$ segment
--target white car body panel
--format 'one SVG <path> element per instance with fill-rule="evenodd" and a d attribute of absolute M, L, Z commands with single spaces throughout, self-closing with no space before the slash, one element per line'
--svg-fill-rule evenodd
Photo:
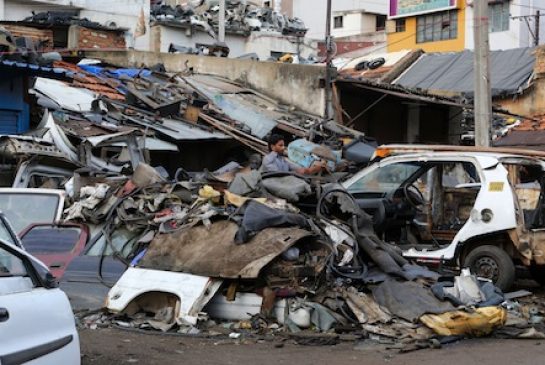
<path fill-rule="evenodd" d="M 108 294 L 107 301 L 107 307 L 111 312 L 116 313 L 122 312 L 133 300 L 146 293 L 155 292 L 169 293 L 178 297 L 180 301 L 179 309 L 176 318 L 180 324 L 184 323 L 194 325 L 197 323 L 199 313 L 215 294 L 221 285 L 223 281 L 184 273 L 154 270 L 130 267 L 122 276 Z"/>
<path fill-rule="evenodd" d="M 5 309 L 9 314 L 9 318 L 0 322 L 0 365 L 21 363 L 24 359 L 25 364 L 44 365 L 55 365 L 59 364 L 76 365 L 80 364 L 80 354 L 79 339 L 75 324 L 75 320 L 67 297 L 59 288 L 49 289 L 35 286 L 31 278 L 22 276 L 4 277 L 0 276 L 0 309 Z M 12 251 L 16 251 L 19 256 L 26 256 L 29 260 L 37 261 L 27 253 L 16 247 L 0 243 L 0 248 L 4 249 L 9 246 Z"/>

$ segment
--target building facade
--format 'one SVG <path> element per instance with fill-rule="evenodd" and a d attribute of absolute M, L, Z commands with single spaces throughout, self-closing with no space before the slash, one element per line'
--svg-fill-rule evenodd
<path fill-rule="evenodd" d="M 405 49 L 422 49 L 427 52 L 440 52 L 457 51 L 474 48 L 473 33 L 473 2 L 478 0 L 390 0 L 389 19 L 386 26 L 387 34 L 388 51 L 393 52 Z M 545 0 L 488 0 L 488 9 L 490 49 L 495 50 L 508 49 L 532 46 L 537 38 L 540 44 L 545 43 L 545 34 L 544 27 L 538 30 L 536 38 L 536 17 L 538 10 L 545 14 Z"/>
<path fill-rule="evenodd" d="M 384 30 L 386 18 L 388 10 L 388 3 L 384 0 L 334 0 L 332 3 L 332 10 L 331 21 L 332 35 L 336 38 L 340 38 L 354 36 L 366 33 L 373 33 Z M 327 0 L 281 0 L 281 10 L 294 17 L 302 19 L 308 29 L 307 37 L 314 39 L 323 40 L 325 37 L 327 14 Z M 277 6 L 279 0 L 273 0 L 270 4 Z"/>
<path fill-rule="evenodd" d="M 125 34 L 126 38 L 126 43 L 129 47 L 141 50 L 148 50 L 150 46 L 149 28 L 150 12 L 150 0 L 144 0 L 33 0 L 0 0 L 0 20 L 15 21 L 20 21 L 34 13 L 61 11 L 75 11 L 80 18 L 88 18 L 92 21 L 105 25 L 128 29 Z M 142 14 L 144 14 L 145 25 L 147 29 L 146 33 L 138 37 L 134 36 Z"/>

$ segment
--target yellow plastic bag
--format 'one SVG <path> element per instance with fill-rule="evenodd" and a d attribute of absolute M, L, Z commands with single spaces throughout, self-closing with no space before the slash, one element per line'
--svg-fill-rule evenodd
<path fill-rule="evenodd" d="M 266 198 L 246 198 L 230 192 L 227 189 L 224 193 L 227 202 L 237 207 L 241 207 L 247 200 L 251 199 L 260 203 L 264 204 L 268 201 L 267 200 Z"/>
<path fill-rule="evenodd" d="M 439 335 L 445 336 L 458 335 L 466 335 L 478 337 L 488 335 L 495 329 L 502 327 L 505 323 L 507 318 L 507 314 L 506 310 L 500 307 L 486 307 L 482 308 L 478 308 L 473 312 L 457 311 L 449 312 L 438 315 L 427 314 L 420 317 L 420 321 Z"/>
<path fill-rule="evenodd" d="M 209 185 L 205 185 L 204 187 L 199 190 L 199 196 L 200 198 L 210 200 L 215 203 L 219 202 L 219 197 L 220 199 L 221 194 L 210 186 Z"/>

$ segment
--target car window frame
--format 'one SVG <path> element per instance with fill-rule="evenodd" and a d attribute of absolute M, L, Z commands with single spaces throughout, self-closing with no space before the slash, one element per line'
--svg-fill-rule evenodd
<path fill-rule="evenodd" d="M 84 227 L 77 225 L 61 225 L 54 223 L 48 224 L 32 224 L 23 230 L 20 235 L 20 238 L 24 246 L 24 238 L 35 229 L 47 228 L 51 228 L 70 229 L 78 230 L 78 235 L 77 240 L 69 251 L 65 251 L 43 252 L 33 252 L 29 251 L 31 254 L 39 256 L 40 255 L 67 255 L 74 254 L 78 249 L 80 245 L 82 240 L 82 236 L 84 237 L 86 242 L 88 236 L 85 231 Z"/>
<path fill-rule="evenodd" d="M 43 280 L 38 273 L 30 258 L 26 255 L 18 251 L 15 247 L 10 244 L 4 242 L 4 241 L 0 240 L 0 248 L 6 251 L 21 260 L 28 275 L 23 277 L 29 277 L 33 284 L 33 289 L 38 288 L 45 288 L 46 286 Z M 4 278 L 0 277 L 0 280 Z"/>
<path fill-rule="evenodd" d="M 54 197 L 56 200 L 56 207 L 54 215 L 51 223 L 57 222 L 62 215 L 62 210 L 64 203 L 64 198 L 61 193 L 61 189 L 36 189 L 14 188 L 4 188 L 0 190 L 0 197 L 3 195 L 8 195 L 13 196 L 17 195 L 26 196 L 45 196 Z M 16 232 L 21 234 L 25 228 L 34 223 L 42 223 L 40 222 L 31 222 Z M 9 221 L 13 229 L 14 227 L 13 223 L 6 214 L 6 211 L 2 211 L 8 221 Z"/>

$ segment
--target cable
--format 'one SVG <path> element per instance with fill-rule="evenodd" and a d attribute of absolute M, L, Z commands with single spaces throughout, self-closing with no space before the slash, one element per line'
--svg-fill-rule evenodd
<path fill-rule="evenodd" d="M 541 10 L 545 11 L 545 8 L 541 8 L 536 6 L 530 5 L 517 4 L 513 2 L 512 1 L 511 5 L 517 6 L 525 8 L 527 8 L 535 10 Z"/>

